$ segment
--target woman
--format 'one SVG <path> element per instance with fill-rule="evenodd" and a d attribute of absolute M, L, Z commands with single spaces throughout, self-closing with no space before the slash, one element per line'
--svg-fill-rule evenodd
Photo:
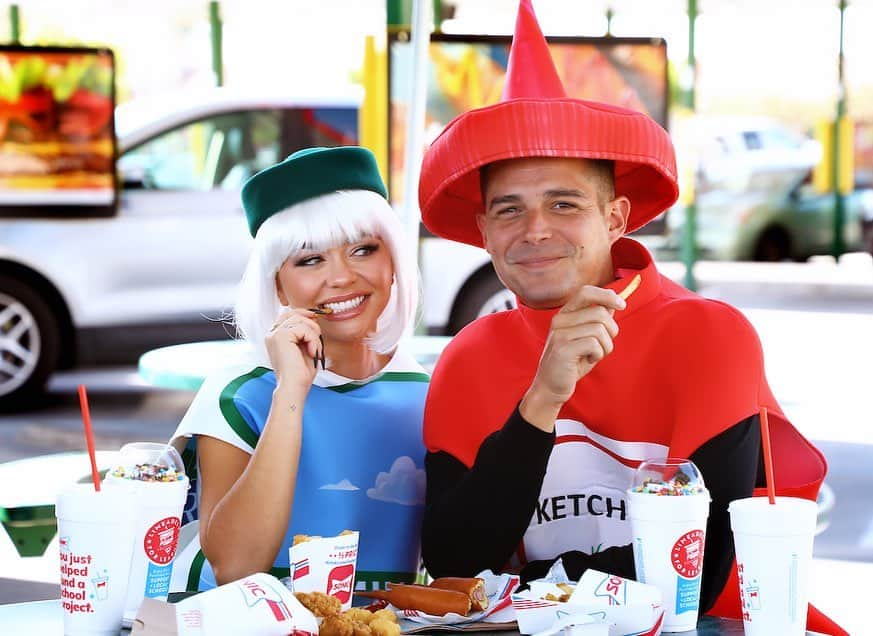
<path fill-rule="evenodd" d="M 424 481 L 421 421 L 428 376 L 399 342 L 416 315 L 418 291 L 415 266 L 403 252 L 403 228 L 389 205 L 373 154 L 360 147 L 304 149 L 252 177 L 243 187 L 242 198 L 254 244 L 235 309 L 236 327 L 253 348 L 251 359 L 214 373 L 203 385 L 173 437 L 177 447 L 193 436 L 197 459 L 197 503 L 201 552 L 194 556 L 192 566 L 174 574 L 174 590 L 182 576 L 186 590 L 207 589 L 261 570 L 288 576 L 290 547 L 294 534 L 333 536 L 346 529 L 361 531 L 356 580 L 368 586 L 391 580 L 412 580 L 417 570 Z"/>

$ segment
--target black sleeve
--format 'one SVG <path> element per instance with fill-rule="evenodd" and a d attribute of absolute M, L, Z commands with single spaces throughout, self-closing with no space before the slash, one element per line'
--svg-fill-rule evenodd
<path fill-rule="evenodd" d="M 526 422 L 516 408 L 503 427 L 486 438 L 480 447 L 473 465 L 470 469 L 447 452 L 428 453 L 425 460 L 427 480 L 426 501 L 422 533 L 422 554 L 425 566 L 431 576 L 472 576 L 485 569 L 501 571 L 520 543 L 533 515 L 555 437 L 554 433 L 547 433 Z"/>
<path fill-rule="evenodd" d="M 734 557 L 734 546 L 727 507 L 732 500 L 751 496 L 759 473 L 760 458 L 760 433 L 758 416 L 754 415 L 740 422 L 702 445 L 690 458 L 700 470 L 712 499 L 706 533 L 700 609 L 702 614 L 712 607 L 725 585 Z M 635 578 L 632 547 L 628 545 L 611 548 L 591 555 L 576 551 L 561 554 L 567 575 L 575 581 L 589 568 L 616 574 L 625 578 Z M 530 562 L 521 572 L 522 582 L 543 577 L 556 559 Z"/>

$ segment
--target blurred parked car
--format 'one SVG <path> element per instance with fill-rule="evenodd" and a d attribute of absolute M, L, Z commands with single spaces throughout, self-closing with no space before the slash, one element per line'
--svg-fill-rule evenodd
<path fill-rule="evenodd" d="M 37 395 L 54 369 L 105 362 L 130 362 L 153 346 L 223 337 L 227 326 L 220 320 L 230 306 L 251 245 L 238 192 L 246 178 L 302 147 L 356 143 L 359 95 L 295 97 L 253 96 L 214 90 L 204 94 L 123 105 L 117 109 L 118 169 L 122 189 L 116 214 L 108 218 L 0 218 L 0 406 L 13 406 Z"/>
<path fill-rule="evenodd" d="M 758 175 L 811 168 L 820 160 L 822 149 L 818 141 L 800 133 L 791 127 L 773 118 L 761 116 L 697 116 L 687 122 L 678 122 L 673 134 L 677 140 L 686 139 L 696 147 L 698 158 L 698 190 L 722 189 L 743 190 L 748 187 L 748 181 Z"/>
<path fill-rule="evenodd" d="M 762 261 L 805 260 L 814 255 L 829 254 L 832 246 L 835 202 L 833 193 L 821 194 L 812 189 L 811 172 L 807 170 L 755 174 L 745 191 L 713 190 L 697 196 L 697 226 L 696 241 L 700 258 Z M 873 218 L 873 187 L 869 184 L 859 184 L 845 200 L 844 240 L 847 251 L 862 250 L 862 219 Z M 681 244 L 685 217 L 684 210 L 677 205 L 668 215 L 667 249 L 677 250 Z"/>

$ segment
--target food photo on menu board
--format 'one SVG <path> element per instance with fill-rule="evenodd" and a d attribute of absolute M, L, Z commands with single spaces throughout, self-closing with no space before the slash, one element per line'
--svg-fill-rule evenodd
<path fill-rule="evenodd" d="M 116 199 L 115 174 L 114 95 L 114 57 L 109 49 L 54 47 L 0 46 L 0 215 L 96 215 L 113 213 Z"/>
<path fill-rule="evenodd" d="M 668 118 L 668 73 L 666 42 L 659 38 L 598 38 L 566 36 L 548 38 L 549 50 L 568 97 L 609 103 L 644 113 L 666 128 Z M 429 144 L 453 118 L 469 110 L 497 103 L 500 99 L 504 84 L 511 40 L 509 36 L 433 34 L 430 41 L 425 113 L 425 146 Z M 414 61 L 412 47 L 407 31 L 392 33 L 389 47 L 390 143 L 389 187 L 392 203 L 403 201 L 404 169 L 409 86 Z M 661 220 L 657 218 L 645 231 L 659 231 Z"/>

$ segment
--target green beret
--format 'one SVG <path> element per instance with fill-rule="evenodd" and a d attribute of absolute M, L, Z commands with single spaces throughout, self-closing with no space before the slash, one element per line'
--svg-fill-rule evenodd
<path fill-rule="evenodd" d="M 283 161 L 259 172 L 247 180 L 242 189 L 242 199 L 251 235 L 255 236 L 262 223 L 274 214 L 300 202 L 322 195 L 342 190 L 370 190 L 387 199 L 387 191 L 380 175 L 375 157 L 368 149 L 356 146 L 306 148 L 293 153 Z"/>

